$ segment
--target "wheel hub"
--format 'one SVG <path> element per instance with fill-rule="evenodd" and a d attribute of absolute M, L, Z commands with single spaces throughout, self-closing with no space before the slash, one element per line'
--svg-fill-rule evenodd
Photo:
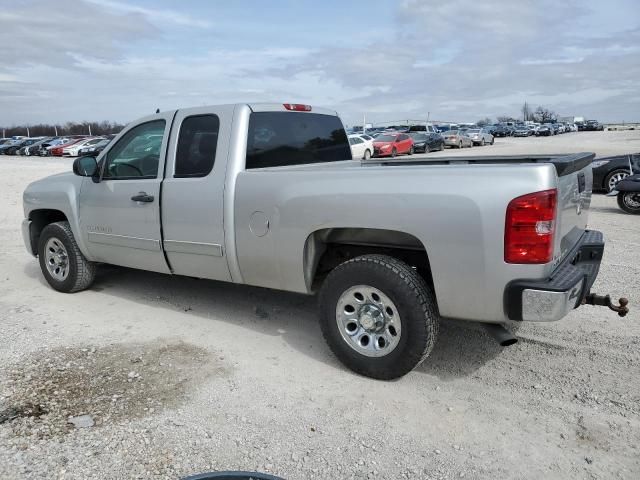
<path fill-rule="evenodd" d="M 357 285 L 346 290 L 339 298 L 336 307 L 336 321 L 341 335 L 345 342 L 354 350 L 363 355 L 371 357 L 379 357 L 387 355 L 396 348 L 400 339 L 401 331 L 401 321 L 399 313 L 394 303 L 388 296 L 378 289 L 367 285 Z"/>
<path fill-rule="evenodd" d="M 45 246 L 45 265 L 50 275 L 55 279 L 59 281 L 64 281 L 67 277 L 69 272 L 68 263 L 68 257 L 66 249 L 63 243 L 59 239 L 52 237 L 47 242 Z"/>
<path fill-rule="evenodd" d="M 378 307 L 372 304 L 367 304 L 360 308 L 358 319 L 362 328 L 369 332 L 379 332 L 385 325 L 385 320 L 384 315 Z"/>

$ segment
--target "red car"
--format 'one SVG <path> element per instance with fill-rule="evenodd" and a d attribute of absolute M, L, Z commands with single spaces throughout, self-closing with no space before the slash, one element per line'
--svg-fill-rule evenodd
<path fill-rule="evenodd" d="M 413 140 L 409 135 L 402 133 L 391 133 L 380 135 L 374 138 L 373 143 L 375 157 L 389 156 L 394 157 L 399 154 L 405 154 L 412 155 L 414 152 L 414 144 Z"/>
<path fill-rule="evenodd" d="M 50 150 L 50 154 L 53 156 L 63 156 L 63 150 L 64 148 L 72 145 L 79 142 L 80 141 L 84 139 L 82 138 L 78 138 L 72 140 L 67 143 L 55 146 L 55 147 Z"/>

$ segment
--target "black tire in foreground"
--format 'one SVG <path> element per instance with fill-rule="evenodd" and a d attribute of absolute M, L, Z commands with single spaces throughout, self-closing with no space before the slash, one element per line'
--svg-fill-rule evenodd
<path fill-rule="evenodd" d="M 420 275 L 404 262 L 385 255 L 364 255 L 345 262 L 334 269 L 325 279 L 319 296 L 320 322 L 324 338 L 337 358 L 350 369 L 362 375 L 383 380 L 391 380 L 407 374 L 417 366 L 431 353 L 438 334 L 439 316 L 435 295 Z"/>
<path fill-rule="evenodd" d="M 640 192 L 620 192 L 617 196 L 617 202 L 620 208 L 627 213 L 631 214 L 640 215 Z"/>
<path fill-rule="evenodd" d="M 39 238 L 38 249 L 39 262 L 43 275 L 52 288 L 60 292 L 71 293 L 86 289 L 91 285 L 95 277 L 96 265 L 85 258 L 78 247 L 68 221 L 51 223 L 44 228 Z"/>

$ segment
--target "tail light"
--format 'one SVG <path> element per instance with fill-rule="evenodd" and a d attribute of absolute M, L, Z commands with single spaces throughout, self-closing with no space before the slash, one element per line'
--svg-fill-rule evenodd
<path fill-rule="evenodd" d="M 505 262 L 521 264 L 543 264 L 551 261 L 553 253 L 553 244 L 555 228 L 557 197 L 557 189 L 552 189 L 529 194 L 513 199 L 509 204 L 506 211 L 504 256 Z"/>
<path fill-rule="evenodd" d="M 282 105 L 288 110 L 293 111 L 300 111 L 309 112 L 313 109 L 310 105 L 298 104 L 294 104 L 286 103 Z"/>

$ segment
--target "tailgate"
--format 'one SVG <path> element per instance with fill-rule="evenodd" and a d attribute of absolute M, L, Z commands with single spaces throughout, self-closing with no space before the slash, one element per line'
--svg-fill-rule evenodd
<path fill-rule="evenodd" d="M 554 253 L 554 262 L 560 262 L 578 242 L 586 230 L 591 199 L 593 178 L 591 164 L 594 154 L 580 154 L 551 158 L 547 161 L 555 165 L 558 176 L 558 212 Z"/>

